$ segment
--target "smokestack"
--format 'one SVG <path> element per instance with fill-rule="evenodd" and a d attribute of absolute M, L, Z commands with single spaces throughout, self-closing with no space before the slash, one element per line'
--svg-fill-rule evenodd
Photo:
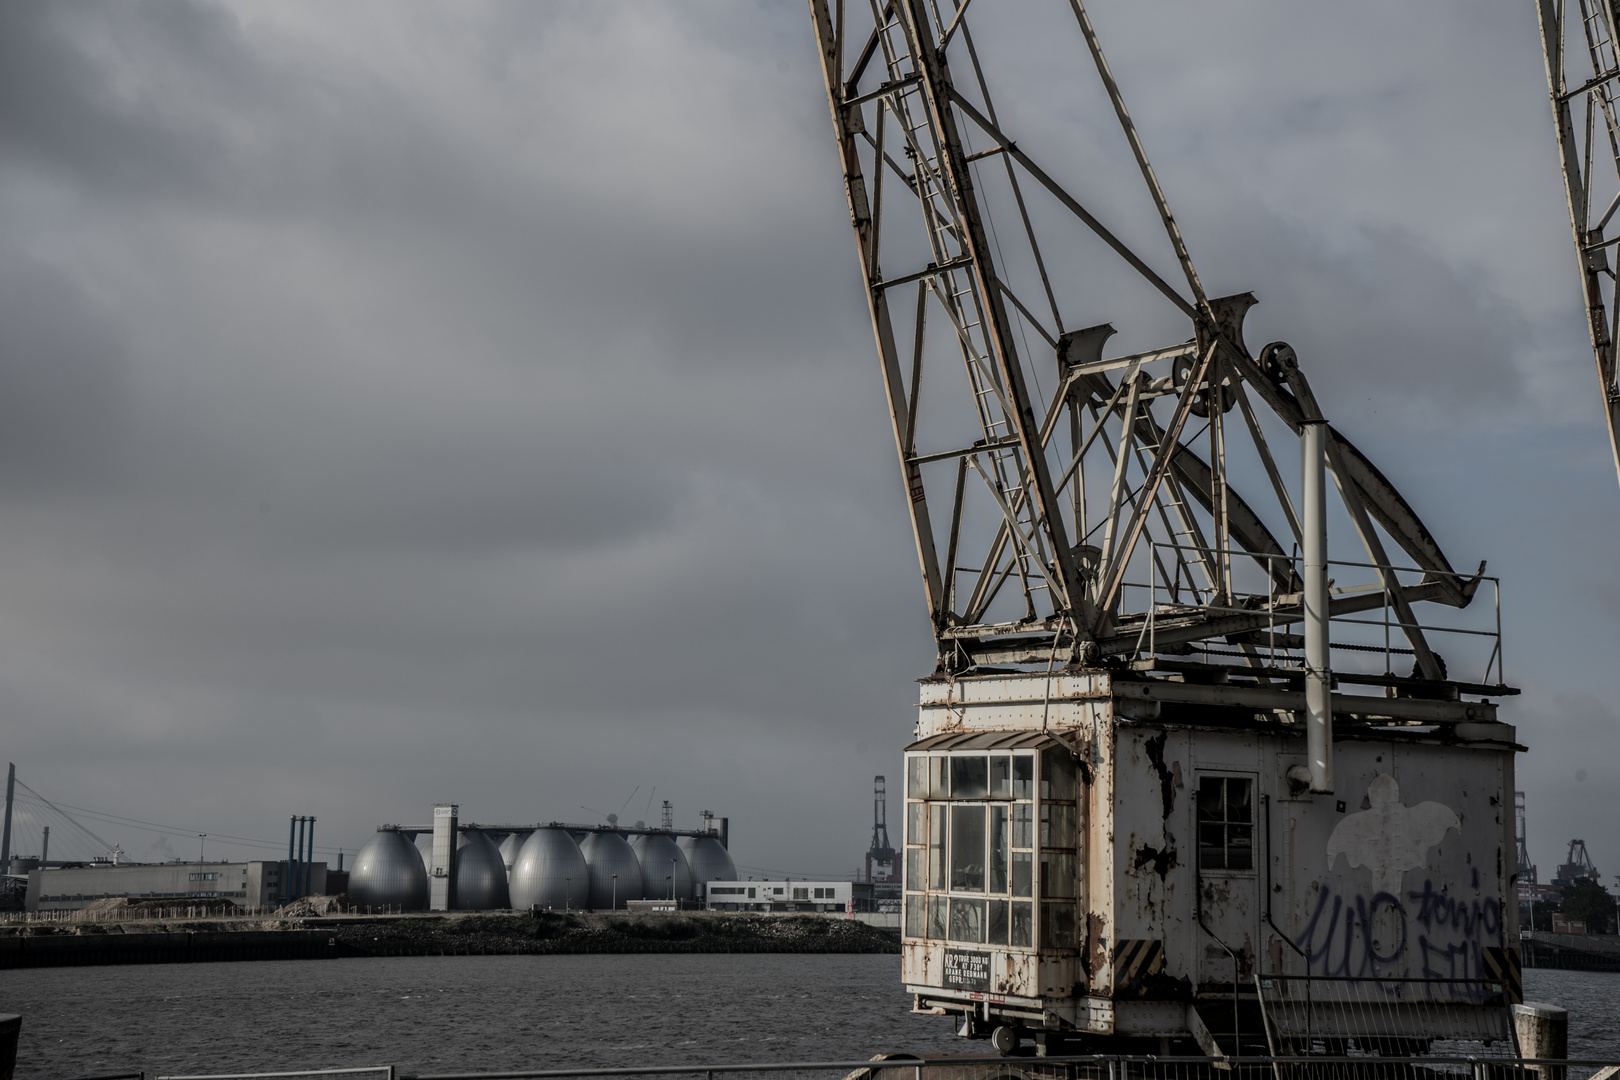
<path fill-rule="evenodd" d="M 1325 479 L 1325 458 L 1326 422 L 1318 419 L 1304 422 L 1301 437 L 1303 503 L 1301 521 L 1303 548 L 1306 725 L 1308 765 L 1312 793 L 1333 793 L 1331 687 L 1329 648 L 1329 595 L 1328 590 Z"/>
<path fill-rule="evenodd" d="M 719 817 L 719 841 L 723 848 L 729 849 L 729 817 Z"/>

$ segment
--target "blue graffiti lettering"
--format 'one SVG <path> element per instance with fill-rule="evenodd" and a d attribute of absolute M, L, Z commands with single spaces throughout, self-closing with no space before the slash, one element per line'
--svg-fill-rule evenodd
<path fill-rule="evenodd" d="M 1337 895 L 1329 887 L 1320 887 L 1313 912 L 1295 941 L 1313 974 L 1380 978 L 1408 977 L 1474 979 L 1485 977 L 1482 947 L 1503 944 L 1502 908 L 1497 897 L 1456 900 L 1435 889 L 1432 880 L 1426 880 L 1420 890 L 1407 891 L 1406 902 L 1387 892 L 1351 896 Z"/>

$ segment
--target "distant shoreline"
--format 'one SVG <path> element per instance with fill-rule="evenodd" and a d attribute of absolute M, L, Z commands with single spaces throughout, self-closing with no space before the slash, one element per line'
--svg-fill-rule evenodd
<path fill-rule="evenodd" d="M 184 919 L 110 923 L 20 924 L 0 927 L 0 969 L 70 966 L 398 956 L 629 953 L 899 953 L 899 933 L 854 921 L 811 916 L 712 913 L 638 914 L 545 911 L 537 913 L 427 913 L 411 915 Z"/>

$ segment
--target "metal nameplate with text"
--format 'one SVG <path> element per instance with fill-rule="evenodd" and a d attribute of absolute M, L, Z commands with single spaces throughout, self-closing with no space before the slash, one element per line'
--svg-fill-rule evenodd
<path fill-rule="evenodd" d="M 989 990 L 991 954 L 968 950 L 946 949 L 944 955 L 943 985 L 947 988 L 975 991 Z"/>

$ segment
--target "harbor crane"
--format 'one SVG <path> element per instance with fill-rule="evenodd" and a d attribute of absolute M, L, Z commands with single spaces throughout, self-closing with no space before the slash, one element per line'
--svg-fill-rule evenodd
<path fill-rule="evenodd" d="M 1596 364 L 1613 463 L 1620 476 L 1620 385 L 1617 381 L 1616 337 L 1620 337 L 1620 304 L 1616 303 L 1616 269 L 1610 265 L 1610 250 L 1620 239 L 1620 231 L 1610 238 L 1605 235 L 1620 208 L 1620 129 L 1615 100 L 1620 72 L 1615 42 L 1618 9 L 1612 0 L 1537 0 L 1537 9 L 1566 200 L 1581 279 L 1588 334 Z M 1573 103 L 1582 103 L 1582 123 L 1575 124 Z"/>
<path fill-rule="evenodd" d="M 1307 378 L 1311 343 L 1250 345 L 1244 331 L 1254 294 L 1209 295 L 1082 0 L 996 8 L 951 0 L 810 0 L 809 6 L 936 660 L 922 687 L 904 783 L 902 974 L 919 1012 L 955 1016 L 959 1031 L 1009 1052 L 1024 1038 L 1099 1046 L 1156 1037 L 1208 1054 L 1309 1050 L 1321 1036 L 1373 1038 L 1372 1021 L 1416 1038 L 1508 1038 L 1505 1004 L 1517 999 L 1519 962 L 1512 816 L 1514 729 L 1496 718 L 1504 673 L 1494 578 L 1456 569 L 1410 503 L 1325 411 Z M 1026 57 L 1054 48 L 1068 34 L 1095 72 L 1147 218 L 1109 222 L 1129 200 L 1097 198 L 1098 169 L 1076 168 L 1070 148 L 1043 146 L 1024 109 L 998 109 L 993 88 L 1031 85 Z M 1407 925 L 1421 896 L 1478 895 L 1481 920 L 1421 932 Z M 1419 986 L 1411 1003 L 1391 1002 L 1380 978 Z M 1311 978 L 1336 976 L 1333 1002 L 1311 999 Z M 1041 79 L 1043 95 L 1072 92 L 1063 78 Z"/>

